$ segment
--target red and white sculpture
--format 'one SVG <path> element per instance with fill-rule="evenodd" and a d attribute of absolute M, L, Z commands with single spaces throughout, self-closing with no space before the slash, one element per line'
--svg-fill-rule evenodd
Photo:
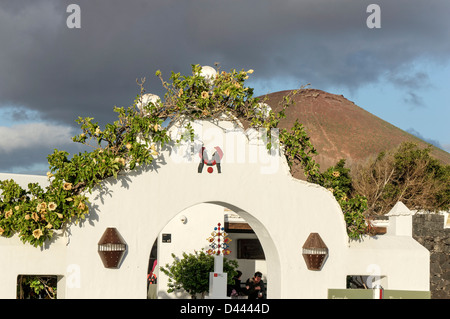
<path fill-rule="evenodd" d="M 215 165 L 218 173 L 221 173 L 221 161 L 223 157 L 223 152 L 220 147 L 216 146 L 215 148 L 214 146 L 215 151 L 210 158 L 208 155 L 208 153 L 205 147 L 202 147 L 199 153 L 199 156 L 201 160 L 198 167 L 198 173 L 202 173 L 205 165 L 208 166 L 207 171 L 209 173 L 213 173 L 214 169 L 213 168 Z"/>

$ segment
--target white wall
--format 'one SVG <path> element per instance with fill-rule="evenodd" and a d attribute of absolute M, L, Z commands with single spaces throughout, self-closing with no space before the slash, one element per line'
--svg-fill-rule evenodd
<path fill-rule="evenodd" d="M 383 235 L 374 237 L 367 237 L 361 242 L 352 242 L 347 254 L 346 269 L 347 275 L 356 275 L 383 276 L 385 277 L 382 283 L 384 289 L 399 290 L 412 290 L 429 291 L 429 279 L 430 265 L 429 261 L 430 255 L 429 251 L 411 237 L 407 236 L 397 236 Z"/>
<path fill-rule="evenodd" d="M 266 274 L 269 286 L 268 298 L 327 298 L 327 288 L 346 288 L 346 275 L 365 272 L 368 263 L 381 264 L 391 286 L 428 290 L 428 284 L 424 279 L 429 273 L 426 265 L 429 259 L 420 247 L 412 243 L 410 238 L 404 239 L 404 250 L 395 250 L 398 241 L 388 241 L 385 245 L 370 247 L 354 245 L 349 247 L 345 224 L 341 209 L 331 193 L 322 187 L 294 179 L 290 174 L 284 157 L 278 153 L 268 154 L 265 146 L 254 140 L 249 142 L 246 136 L 239 132 L 230 134 L 225 129 L 233 129 L 232 123 L 220 123 L 221 127 L 209 122 L 194 124 L 197 134 L 207 147 L 220 146 L 224 152 L 221 175 L 217 173 L 197 172 L 199 160 L 198 153 L 184 152 L 182 157 L 176 157 L 176 148 L 161 150 L 159 160 L 151 167 L 120 175 L 117 180 L 109 179 L 90 196 L 91 208 L 88 219 L 82 224 L 69 226 L 69 235 L 64 241 L 43 251 L 31 247 L 16 244 L 13 239 L 0 238 L 1 282 L 8 282 L 8 286 L 0 287 L 1 295 L 12 298 L 12 278 L 17 271 L 33 273 L 37 271 L 63 273 L 66 279 L 65 298 L 147 298 L 147 272 L 150 252 L 155 239 L 167 227 L 177 226 L 176 216 L 190 208 L 205 203 L 221 205 L 235 212 L 247 221 L 255 232 L 263 247 L 266 257 Z M 127 244 L 127 251 L 119 269 L 105 269 L 97 252 L 98 241 L 107 227 L 116 227 Z M 302 246 L 311 232 L 318 232 L 329 249 L 329 255 L 321 271 L 308 271 L 302 256 Z M 405 279 L 409 276 L 420 277 L 416 284 L 412 284 Z M 210 228 L 210 221 L 204 218 L 206 230 Z M 188 144 L 185 151 L 197 146 Z M 207 238 L 202 231 L 199 237 Z M 190 222 L 183 226 L 190 227 Z"/>
<path fill-rule="evenodd" d="M 387 234 L 390 235 L 403 236 L 407 236 L 411 237 L 412 235 L 412 229 L 413 225 L 412 220 L 412 216 L 390 216 L 389 219 L 389 226 L 387 229 Z"/>
<path fill-rule="evenodd" d="M 23 243 L 17 235 L 10 238 L 0 237 L 0 299 L 17 299 L 17 279 L 19 275 L 46 275 L 69 276 L 67 272 L 70 268 L 65 261 L 67 251 L 64 239 L 59 239 L 47 246 L 42 248 L 36 248 L 30 245 Z M 57 294 L 61 297 L 64 297 L 64 289 Z"/>
<path fill-rule="evenodd" d="M 4 173 L 0 173 L 0 180 L 13 180 L 20 186 L 25 189 L 27 189 L 29 183 L 39 183 L 43 188 L 49 185 L 49 181 L 47 177 L 46 176 L 34 175 L 14 174 Z M 1 195 L 1 190 L 0 193 Z"/>

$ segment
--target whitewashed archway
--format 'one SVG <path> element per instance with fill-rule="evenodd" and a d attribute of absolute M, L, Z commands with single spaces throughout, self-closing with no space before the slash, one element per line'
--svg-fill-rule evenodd
<path fill-rule="evenodd" d="M 193 253 L 202 249 L 206 250 L 210 248 L 207 238 L 211 236 L 212 229 L 220 223 L 226 230 L 226 214 L 231 211 L 240 216 L 240 220 L 250 225 L 253 232 L 245 234 L 239 233 L 227 233 L 231 241 L 230 246 L 231 254 L 225 258 L 232 259 L 238 258 L 238 239 L 249 238 L 257 239 L 261 245 L 264 252 L 264 259 L 238 259 L 239 270 L 243 271 L 243 282 L 257 270 L 263 272 L 269 298 L 280 295 L 279 283 L 281 278 L 281 269 L 276 247 L 267 230 L 253 215 L 229 203 L 216 201 L 196 204 L 185 208 L 163 228 L 155 242 L 157 246 L 155 255 L 157 262 L 155 273 L 157 279 L 157 286 L 150 287 L 153 299 L 156 295 L 160 298 L 189 298 L 189 294 L 181 292 L 167 293 L 168 277 L 159 271 L 159 267 L 173 262 L 173 255 L 180 258 L 183 253 Z M 271 260 L 270 269 L 266 267 L 267 260 Z M 153 268 L 154 258 L 149 264 L 149 269 Z M 275 283 L 272 288 L 271 282 Z"/>
<path fill-rule="evenodd" d="M 203 203 L 213 203 L 228 207 L 241 215 L 252 226 L 264 249 L 271 280 L 270 298 L 297 298 L 311 294 L 303 291 L 292 289 L 293 285 L 301 286 L 307 285 L 313 274 L 308 270 L 302 257 L 301 247 L 311 232 L 319 232 L 330 249 L 331 253 L 314 287 L 318 290 L 315 294 L 323 297 L 329 284 L 340 287 L 345 284 L 345 277 L 336 265 L 342 265 L 348 240 L 341 210 L 331 193 L 321 187 L 292 178 L 282 154 L 268 154 L 264 145 L 256 146 L 264 149 L 257 154 L 269 157 L 249 160 L 252 150 L 251 142 L 244 132 L 224 130 L 215 123 L 207 122 L 201 126 L 217 129 L 215 134 L 224 134 L 224 143 L 220 147 L 223 151 L 222 169 L 220 174 L 215 167 L 212 173 L 198 171 L 200 158 L 196 151 L 188 147 L 192 159 L 184 161 L 175 155 L 174 146 L 160 151 L 160 157 L 153 167 L 119 176 L 117 180 L 110 179 L 104 183 L 104 188 L 95 192 L 91 197 L 92 213 L 89 220 L 81 226 L 71 226 L 70 243 L 67 248 L 67 263 L 80 265 L 82 289 L 67 289 L 67 297 L 80 298 L 90 295 L 97 298 L 108 297 L 128 297 L 141 298 L 146 295 L 145 281 L 148 262 L 148 253 L 152 247 L 153 241 L 168 222 L 186 208 Z M 127 243 L 128 250 L 120 269 L 105 269 L 97 255 L 96 245 L 106 227 L 116 227 Z M 225 134 L 234 134 L 232 143 L 226 140 Z M 246 156 L 239 159 L 240 152 L 244 152 Z M 221 139 L 215 136 L 214 143 Z M 206 225 L 206 234 L 211 225 Z M 245 147 L 240 150 L 231 147 Z M 234 158 L 227 158 L 231 153 Z M 120 286 L 121 290 L 113 289 Z M 226 122 L 224 126 L 232 124 Z"/>

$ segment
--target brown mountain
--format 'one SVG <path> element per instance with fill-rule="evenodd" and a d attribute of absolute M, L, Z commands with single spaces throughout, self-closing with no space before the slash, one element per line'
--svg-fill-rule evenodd
<path fill-rule="evenodd" d="M 286 111 L 286 118 L 280 121 L 280 127 L 290 129 L 297 119 L 302 123 L 318 153 L 315 159 L 323 170 L 335 164 L 341 159 L 345 158 L 348 167 L 364 161 L 368 158 L 377 155 L 382 151 L 389 150 L 398 146 L 403 142 L 408 141 L 414 142 L 424 148 L 428 143 L 404 131 L 368 112 L 342 96 L 328 93 L 317 89 L 304 89 L 294 96 L 293 103 Z M 280 110 L 283 99 L 290 91 L 280 91 L 264 96 L 265 102 L 275 111 Z M 450 154 L 433 146 L 432 155 L 445 164 L 450 164 Z M 292 169 L 294 177 L 304 179 L 304 175 L 296 169 Z"/>

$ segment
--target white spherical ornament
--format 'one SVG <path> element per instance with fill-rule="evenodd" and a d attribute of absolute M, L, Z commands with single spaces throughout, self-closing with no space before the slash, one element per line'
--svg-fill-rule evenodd
<path fill-rule="evenodd" d="M 203 66 L 200 73 L 201 76 L 204 77 L 208 84 L 212 84 L 215 77 L 217 73 L 215 69 L 213 67 L 209 66 Z"/>
<path fill-rule="evenodd" d="M 159 102 L 160 101 L 160 97 L 154 94 L 149 94 L 151 93 L 142 95 L 141 99 L 140 100 L 136 105 L 140 111 L 143 111 L 144 106 L 148 105 L 149 103 L 153 103 L 155 104 Z"/>

